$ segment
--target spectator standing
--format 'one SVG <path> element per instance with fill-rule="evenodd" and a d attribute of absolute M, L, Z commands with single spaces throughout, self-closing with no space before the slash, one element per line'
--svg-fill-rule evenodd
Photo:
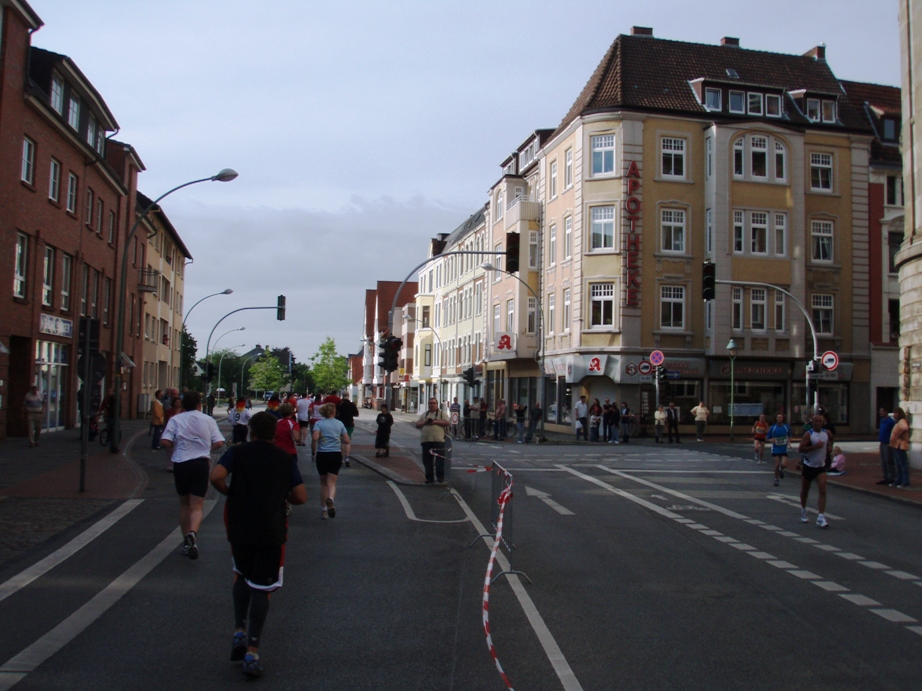
<path fill-rule="evenodd" d="M 620 409 L 616 401 L 610 404 L 610 416 L 609 433 L 610 437 L 608 440 L 609 443 L 620 444 L 621 414 Z"/>
<path fill-rule="evenodd" d="M 896 474 L 893 452 L 890 446 L 890 439 L 893 428 L 896 424 L 896 420 L 890 416 L 887 410 L 882 407 L 879 411 L 879 453 L 883 478 L 875 484 L 882 485 L 889 485 L 894 483 Z"/>
<path fill-rule="evenodd" d="M 24 403 L 24 415 L 27 420 L 30 443 L 30 448 L 38 446 L 45 409 L 45 402 L 43 394 L 39 392 L 37 385 L 32 385 L 25 396 Z"/>
<path fill-rule="evenodd" d="M 662 443 L 662 438 L 665 425 L 667 420 L 667 416 L 663 406 L 659 405 L 654 414 L 655 443 Z"/>
<path fill-rule="evenodd" d="M 460 423 L 461 410 L 461 406 L 458 401 L 457 397 L 454 397 L 452 402 L 449 406 L 450 419 L 454 419 L 455 414 Z M 459 435 L 459 425 L 455 424 L 452 424 L 452 434 L 456 439 Z"/>
<path fill-rule="evenodd" d="M 359 411 L 353 402 L 349 399 L 349 395 L 344 393 L 342 398 L 336 406 L 336 418 L 342 422 L 351 441 L 355 425 L 354 418 L 359 416 Z M 351 467 L 349 453 L 345 453 L 344 464 L 347 467 Z"/>
<path fill-rule="evenodd" d="M 679 430 L 679 411 L 675 406 L 674 402 L 670 402 L 668 407 L 666 410 L 666 417 L 668 436 L 668 442 L 673 443 L 673 435 L 674 433 L 676 443 L 680 443 Z"/>
<path fill-rule="evenodd" d="M 387 404 L 381 404 L 381 410 L 376 419 L 377 428 L 375 440 L 375 457 L 389 457 L 389 442 L 391 431 L 394 421 Z"/>
<path fill-rule="evenodd" d="M 530 423 L 529 438 L 538 443 L 538 428 L 542 418 L 543 412 L 540 403 L 536 401 L 530 412 Z"/>
<path fill-rule="evenodd" d="M 696 429 L 696 438 L 698 442 L 702 442 L 709 415 L 709 411 L 705 406 L 702 400 L 698 405 L 691 409 L 691 414 L 694 416 Z"/>
<path fill-rule="evenodd" d="M 901 488 L 906 488 L 910 487 L 908 461 L 909 438 L 910 432 L 905 413 L 901 407 L 896 407 L 893 414 L 895 424 L 891 432 L 890 446 L 893 452 L 895 471 L 893 486 Z"/>
<path fill-rule="evenodd" d="M 602 413 L 601 432 L 600 436 L 603 441 L 608 441 L 610 438 L 610 416 L 608 413 L 610 409 L 610 398 L 605 398 L 602 404 Z"/>
<path fill-rule="evenodd" d="M 444 410 L 440 409 L 438 399 L 430 397 L 428 401 L 428 409 L 422 413 L 416 423 L 416 427 L 421 430 L 421 437 L 422 459 L 424 467 L 426 484 L 431 484 L 436 480 L 440 483 L 444 482 L 445 429 L 450 425 Z"/>
<path fill-rule="evenodd" d="M 312 439 L 317 442 L 316 465 L 320 481 L 321 490 L 320 499 L 322 508 L 321 519 L 334 518 L 336 514 L 335 504 L 336 484 L 344 458 L 349 456 L 351 445 L 351 440 L 342 422 L 335 418 L 336 406 L 332 403 L 324 403 L 319 410 L 323 418 L 313 426 Z"/>
<path fill-rule="evenodd" d="M 586 402 L 586 396 L 580 396 L 579 401 L 574 404 L 574 413 L 576 420 L 576 440 L 579 442 L 581 432 L 585 441 L 588 441 L 589 430 L 588 425 L 588 406 Z"/>
<path fill-rule="evenodd" d="M 231 545 L 234 575 L 233 596 L 235 631 L 232 639 L 231 662 L 243 662 L 242 671 L 246 676 L 259 677 L 264 671 L 259 656 L 261 634 L 269 609 L 269 595 L 281 587 L 287 534 L 286 504 L 304 504 L 308 497 L 296 461 L 272 444 L 278 422 L 266 412 L 254 414 L 250 422 L 253 441 L 227 450 L 210 475 L 211 483 L 218 492 L 227 496 L 225 523 L 227 538 Z M 226 481 L 229 475 L 233 479 L 229 486 Z"/>
<path fill-rule="evenodd" d="M 623 401 L 620 413 L 620 421 L 623 437 L 622 441 L 625 443 L 629 443 L 630 435 L 630 428 L 634 418 L 634 416 L 626 401 Z"/>
<path fill-rule="evenodd" d="M 150 405 L 152 440 L 152 450 L 161 450 L 160 439 L 165 426 L 165 415 L 163 405 L 160 400 L 164 392 L 158 389 L 155 393 Z"/>
<path fill-rule="evenodd" d="M 514 408 L 518 437 L 518 443 L 523 444 L 525 440 L 525 425 L 528 408 L 526 404 L 514 404 Z"/>
<path fill-rule="evenodd" d="M 479 398 L 479 406 L 478 421 L 479 425 L 478 430 L 478 438 L 483 437 L 485 433 L 486 423 L 488 412 L 488 406 L 484 398 Z"/>

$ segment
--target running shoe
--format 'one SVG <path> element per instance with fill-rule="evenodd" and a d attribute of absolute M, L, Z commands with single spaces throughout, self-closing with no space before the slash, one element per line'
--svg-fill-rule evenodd
<path fill-rule="evenodd" d="M 827 528 L 829 524 L 828 523 L 823 515 L 824 514 L 819 514 L 816 521 L 816 525 L 821 528 Z"/>
<path fill-rule="evenodd" d="M 327 508 L 326 511 L 330 519 L 331 518 L 335 518 L 336 511 L 333 500 L 330 498 L 326 498 L 326 504 Z"/>
<path fill-rule="evenodd" d="M 191 548 L 191 543 L 188 536 L 186 536 L 182 544 L 181 551 L 181 556 L 188 556 Z"/>
<path fill-rule="evenodd" d="M 197 559 L 199 555 L 196 542 L 196 537 L 195 533 L 190 531 L 186 538 L 189 542 L 189 548 L 187 554 L 188 557 L 193 560 Z"/>
<path fill-rule="evenodd" d="M 802 509 L 801 512 L 801 517 L 800 519 L 802 523 L 808 523 L 807 509 Z"/>
<path fill-rule="evenodd" d="M 326 509 L 323 509 L 320 516 L 321 520 L 327 520 L 328 518 L 328 514 Z"/>
<path fill-rule="evenodd" d="M 351 467 L 351 463 L 349 459 L 346 459 L 344 462 L 345 467 Z"/>
<path fill-rule="evenodd" d="M 231 662 L 243 662 L 247 652 L 247 634 L 239 631 L 234 633 L 232 644 L 232 649 L 230 658 Z"/>
<path fill-rule="evenodd" d="M 263 668 L 257 655 L 247 652 L 243 660 L 242 673 L 247 676 L 254 677 L 260 677 L 263 673 Z"/>
<path fill-rule="evenodd" d="M 779 475 L 780 479 L 784 479 L 784 469 L 783 467 L 779 469 Z"/>
<path fill-rule="evenodd" d="M 775 479 L 773 485 L 776 487 L 780 486 L 779 485 L 779 479 Z"/>

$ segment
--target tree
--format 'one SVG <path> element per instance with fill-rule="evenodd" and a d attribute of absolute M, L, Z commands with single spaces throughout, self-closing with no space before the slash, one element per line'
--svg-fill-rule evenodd
<path fill-rule="evenodd" d="M 223 387 L 228 396 L 232 390 L 233 384 L 239 379 L 242 360 L 238 353 L 232 349 L 219 349 L 211 353 L 211 362 L 215 365 L 216 375 L 212 385 L 213 391 Z M 218 378 L 218 370 L 220 370 L 220 378 Z"/>
<path fill-rule="evenodd" d="M 337 354 L 335 342 L 329 335 L 316 352 L 310 359 L 312 376 L 318 392 L 338 391 L 347 387 L 351 382 L 349 375 L 349 367 L 347 357 Z"/>
<path fill-rule="evenodd" d="M 287 374 L 279 362 L 278 358 L 274 357 L 267 348 L 265 354 L 249 368 L 249 388 L 255 390 L 267 390 L 278 391 L 288 380 Z"/>
<path fill-rule="evenodd" d="M 309 392 L 316 392 L 316 385 L 310 368 L 307 364 L 301 363 L 295 363 L 292 368 L 292 390 L 300 393 Z"/>
<path fill-rule="evenodd" d="M 181 378 L 184 386 L 194 390 L 201 390 L 201 380 L 195 376 L 194 366 L 196 361 L 197 342 L 183 325 L 181 337 L 181 354 L 180 358 Z"/>

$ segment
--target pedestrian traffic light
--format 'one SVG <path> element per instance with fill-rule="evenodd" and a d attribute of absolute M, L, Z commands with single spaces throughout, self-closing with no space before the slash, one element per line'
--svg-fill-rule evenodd
<path fill-rule="evenodd" d="M 519 271 L 520 241 L 520 234 L 517 232 L 508 232 L 506 235 L 506 272 L 511 273 Z"/>
<path fill-rule="evenodd" d="M 704 301 L 714 300 L 716 296 L 716 265 L 710 262 L 705 262 L 703 265 L 702 292 L 702 296 Z"/>
<path fill-rule="evenodd" d="M 464 380 L 469 386 L 474 387 L 479 381 L 476 377 L 475 369 L 472 367 L 465 370 L 462 375 Z"/>
<path fill-rule="evenodd" d="M 277 302 L 277 320 L 284 321 L 286 317 L 286 297 L 283 295 L 279 295 Z"/>

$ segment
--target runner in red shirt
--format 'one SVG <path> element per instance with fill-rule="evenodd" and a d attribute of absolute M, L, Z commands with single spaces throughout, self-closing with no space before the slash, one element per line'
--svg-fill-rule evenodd
<path fill-rule="evenodd" d="M 292 456 L 297 463 L 297 451 L 296 446 L 300 441 L 300 428 L 295 418 L 295 409 L 290 403 L 284 403 L 279 406 L 278 411 L 281 417 L 276 427 L 274 444 L 281 449 Z"/>

